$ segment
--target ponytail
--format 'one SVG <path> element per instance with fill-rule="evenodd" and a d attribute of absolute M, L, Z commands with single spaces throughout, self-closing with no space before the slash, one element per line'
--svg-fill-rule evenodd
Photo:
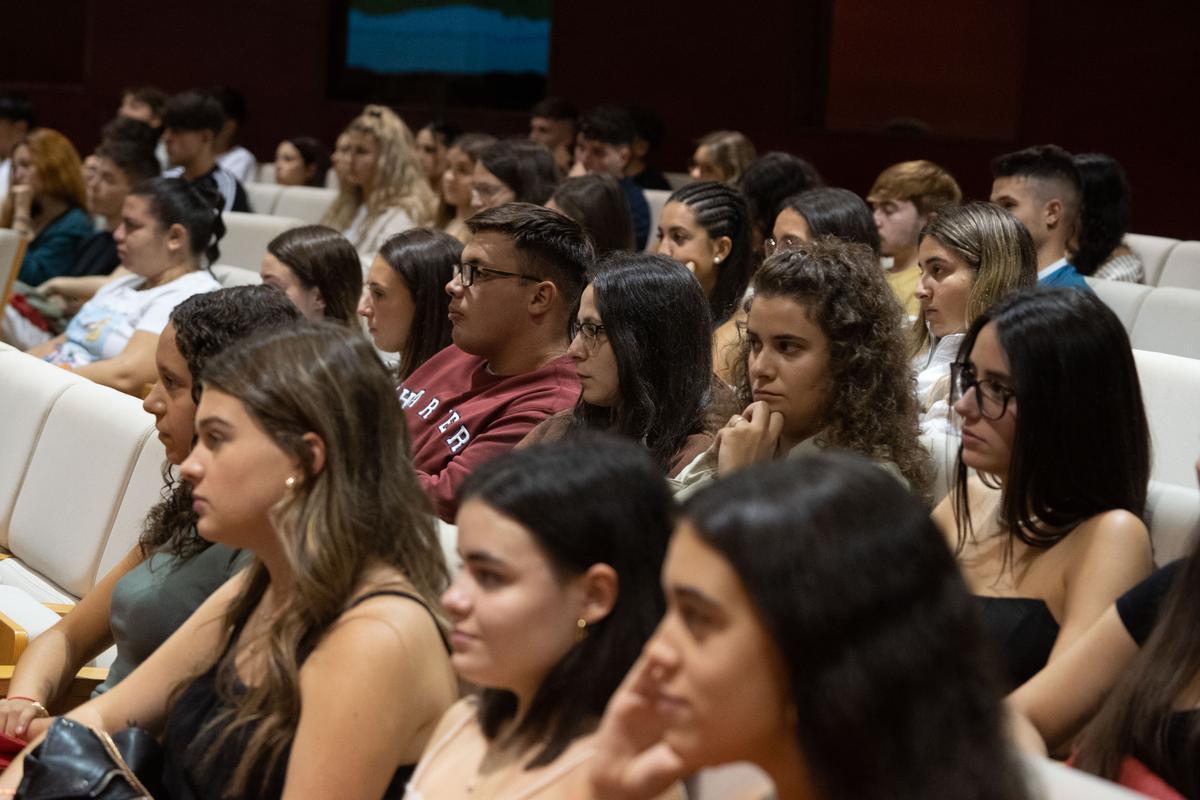
<path fill-rule="evenodd" d="M 141 182 L 130 193 L 147 199 L 150 213 L 164 229 L 176 224 L 182 225 L 188 233 L 190 253 L 197 262 L 206 261 L 201 266 L 211 265 L 220 257 L 218 242 L 225 235 L 226 229 L 222 216 L 223 199 L 215 187 L 207 184 L 193 184 L 179 178 L 166 178 L 158 177 Z"/>

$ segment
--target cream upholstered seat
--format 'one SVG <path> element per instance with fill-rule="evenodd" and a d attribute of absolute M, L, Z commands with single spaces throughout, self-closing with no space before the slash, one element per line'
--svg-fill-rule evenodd
<path fill-rule="evenodd" d="M 1100 299 L 1115 312 L 1128 333 L 1132 334 L 1135 322 L 1146 297 L 1153 291 L 1154 287 L 1122 281 L 1107 280 L 1088 277 L 1086 281 L 1092 288 Z"/>
<path fill-rule="evenodd" d="M 1137 800 L 1144 797 L 1120 786 L 1046 758 L 1027 756 L 1021 756 L 1027 770 L 1031 798 L 1038 800 Z"/>
<path fill-rule="evenodd" d="M 268 243 L 282 232 L 303 225 L 302 221 L 294 218 L 269 214 L 255 214 L 236 212 L 229 212 L 223 215 L 227 233 L 219 242 L 220 255 L 217 262 L 255 271 L 259 271 Z"/>
<path fill-rule="evenodd" d="M 1162 566 L 1174 560 L 1190 555 L 1194 550 L 1200 524 L 1200 490 L 1178 486 L 1152 479 L 1149 485 L 1145 520 L 1150 533 L 1154 560 L 1157 565 Z"/>
<path fill-rule="evenodd" d="M 243 185 L 252 211 L 258 214 L 275 214 L 275 207 L 283 187 L 273 183 L 261 183 L 251 182 Z"/>
<path fill-rule="evenodd" d="M 275 165 L 273 161 L 271 162 L 259 162 L 256 173 L 256 182 L 263 184 L 275 184 Z"/>
<path fill-rule="evenodd" d="M 1131 335 L 1131 343 L 1134 348 L 1200 359 L 1200 290 L 1169 287 L 1157 288 L 1148 295 L 1140 307 Z"/>
<path fill-rule="evenodd" d="M 10 229 L 0 229 L 0 309 L 7 305 L 12 286 L 19 271 L 19 267 L 26 247 L 26 240 L 14 231 Z"/>
<path fill-rule="evenodd" d="M 1200 453 L 1200 360 L 1161 353 L 1135 350 L 1134 355 L 1151 434 L 1153 453 L 1152 476 L 1155 480 L 1191 489 L 1197 488 L 1194 465 Z"/>
<path fill-rule="evenodd" d="M 664 207 L 671 192 L 663 190 L 648 190 L 643 190 L 650 210 L 649 232 L 645 249 L 646 252 L 654 252 L 657 246 L 656 230 Z"/>
<path fill-rule="evenodd" d="M 1131 233 L 1125 236 L 1124 242 L 1139 258 L 1143 264 L 1145 272 L 1145 284 L 1153 286 L 1158 284 L 1160 274 L 1170 252 L 1179 244 L 1179 240 L 1166 237 L 1136 234 Z"/>
<path fill-rule="evenodd" d="M 262 278 L 259 271 L 225 264 L 214 264 L 210 270 L 220 285 L 224 288 L 246 285 L 258 285 L 262 283 Z"/>
<path fill-rule="evenodd" d="M 304 224 L 318 224 L 339 193 L 335 189 L 305 186 L 290 186 L 282 188 L 273 213 L 302 220 Z"/>
<path fill-rule="evenodd" d="M 1177 287 L 1191 289 L 1200 289 L 1200 241 L 1185 241 L 1180 243 L 1169 252 L 1155 286 L 1161 287 Z"/>

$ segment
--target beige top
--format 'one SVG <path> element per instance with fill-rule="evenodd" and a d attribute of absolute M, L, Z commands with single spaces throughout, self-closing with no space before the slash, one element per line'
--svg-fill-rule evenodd
<path fill-rule="evenodd" d="M 912 318 L 920 313 L 920 304 L 915 295 L 915 291 L 921 272 L 919 265 L 914 264 L 912 267 L 897 271 L 886 270 L 885 275 L 892 290 L 908 317 Z"/>
<path fill-rule="evenodd" d="M 512 763 L 486 772 L 481 769 L 490 745 L 478 723 L 476 698 L 468 697 L 453 705 L 442 718 L 408 785 L 404 800 L 450 800 L 472 798 L 492 800 L 546 800 L 568 798 L 572 800 L 593 800 L 587 766 L 595 753 L 593 735 L 579 737 L 551 764 L 533 769 L 524 769 L 523 765 L 532 757 L 533 751 L 524 753 Z M 683 788 L 678 786 L 661 796 L 661 800 L 684 800 Z"/>

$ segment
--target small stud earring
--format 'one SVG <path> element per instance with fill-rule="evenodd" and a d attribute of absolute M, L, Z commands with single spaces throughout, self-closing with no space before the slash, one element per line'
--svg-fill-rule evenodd
<path fill-rule="evenodd" d="M 296 480 L 295 476 L 289 476 L 285 482 L 285 486 L 289 489 L 293 489 L 296 484 Z"/>
<path fill-rule="evenodd" d="M 718 256 L 714 258 L 714 264 L 718 264 L 722 262 L 722 257 Z"/>
<path fill-rule="evenodd" d="M 587 621 L 583 618 L 578 618 L 577 621 L 576 642 L 582 642 L 587 636 Z"/>

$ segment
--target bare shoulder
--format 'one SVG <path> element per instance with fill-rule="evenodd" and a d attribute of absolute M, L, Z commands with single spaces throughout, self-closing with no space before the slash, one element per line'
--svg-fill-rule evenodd
<path fill-rule="evenodd" d="M 1124 509 L 1117 509 L 1096 514 L 1078 526 L 1066 540 L 1073 546 L 1070 548 L 1081 554 L 1096 551 L 1120 553 L 1150 557 L 1150 541 L 1148 529 L 1143 521 L 1136 515 Z"/>
<path fill-rule="evenodd" d="M 429 608 L 411 597 L 393 594 L 381 594 L 366 599 L 344 612 L 318 646 L 317 651 L 349 649 L 364 655 L 376 654 L 381 657 L 402 657 L 431 651 L 444 654 L 445 649 L 439 625 Z"/>

